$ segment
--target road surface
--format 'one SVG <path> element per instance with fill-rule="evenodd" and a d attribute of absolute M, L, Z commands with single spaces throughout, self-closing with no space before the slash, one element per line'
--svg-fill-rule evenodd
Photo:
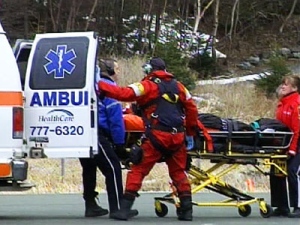
<path fill-rule="evenodd" d="M 36 195 L 32 194 L 12 195 L 0 195 L 0 224 L 11 225 L 52 225 L 57 224 L 66 225 L 70 224 L 75 225 L 87 225 L 112 224 L 116 225 L 121 224 L 137 224 L 141 225 L 152 224 L 172 224 L 172 225 L 186 223 L 177 220 L 174 205 L 166 203 L 170 212 L 164 217 L 157 217 L 154 210 L 154 197 L 161 197 L 165 195 L 164 193 L 142 193 L 140 197 L 136 200 L 134 207 L 139 210 L 139 215 L 128 222 L 124 221 L 116 221 L 108 218 L 108 216 L 93 218 L 83 218 L 84 208 L 84 204 L 80 194 L 62 194 Z M 237 208 L 233 207 L 194 207 L 194 220 L 185 224 L 210 225 L 260 225 L 265 224 L 272 225 L 279 224 L 292 225 L 299 224 L 300 219 L 280 218 L 262 218 L 259 212 L 258 204 L 256 203 L 251 205 L 252 209 L 252 213 L 247 217 L 241 217 L 238 213 Z M 221 201 L 223 197 L 214 193 L 201 193 L 193 196 L 194 200 L 198 202 L 215 201 Z M 101 194 L 99 199 L 102 203 L 102 206 L 107 207 L 107 200 L 105 194 Z M 255 197 L 263 197 L 269 203 L 269 194 L 254 194 Z"/>

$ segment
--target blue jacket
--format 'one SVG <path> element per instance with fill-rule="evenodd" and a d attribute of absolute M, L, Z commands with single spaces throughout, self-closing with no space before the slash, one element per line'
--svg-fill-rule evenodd
<path fill-rule="evenodd" d="M 111 98 L 106 97 L 102 100 L 98 100 L 98 121 L 99 129 L 110 135 L 112 139 L 114 144 L 124 144 L 125 140 L 125 124 L 124 126 L 122 107 L 121 103 L 116 100 Z M 110 84 L 112 84 L 116 85 L 116 83 L 108 77 L 101 77 L 100 80 Z"/>

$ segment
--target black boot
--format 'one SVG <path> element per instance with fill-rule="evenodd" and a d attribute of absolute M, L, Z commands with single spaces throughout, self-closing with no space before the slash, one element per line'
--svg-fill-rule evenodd
<path fill-rule="evenodd" d="M 296 207 L 295 207 L 292 213 L 289 213 L 288 216 L 290 218 L 300 218 L 300 208 Z"/>
<path fill-rule="evenodd" d="M 177 212 L 178 220 L 185 221 L 191 221 L 193 220 L 192 211 L 193 213 L 192 206 L 192 200 L 191 196 L 183 196 L 185 197 L 180 197 L 180 206 L 177 210 Z"/>
<path fill-rule="evenodd" d="M 138 215 L 138 211 L 136 210 L 131 210 L 131 208 L 133 204 L 135 199 L 134 198 L 130 199 L 124 198 L 121 201 L 121 206 L 120 210 L 116 211 L 116 212 L 111 214 L 110 217 L 111 218 L 118 220 L 127 220 L 133 217 L 134 216 Z"/>
<path fill-rule="evenodd" d="M 94 217 L 106 215 L 109 213 L 107 209 L 104 209 L 98 205 L 95 199 L 85 200 L 85 217 Z"/>
<path fill-rule="evenodd" d="M 128 219 L 132 218 L 133 217 L 138 215 L 139 214 L 138 210 L 134 209 L 132 209 L 129 211 L 129 215 Z M 118 211 L 110 213 L 109 218 L 113 218 L 111 219 L 115 218 L 112 216 Z"/>
<path fill-rule="evenodd" d="M 288 208 L 283 207 L 279 207 L 275 209 L 274 209 L 271 215 L 273 217 L 282 217 L 280 216 L 287 217 L 290 213 L 290 209 Z"/>

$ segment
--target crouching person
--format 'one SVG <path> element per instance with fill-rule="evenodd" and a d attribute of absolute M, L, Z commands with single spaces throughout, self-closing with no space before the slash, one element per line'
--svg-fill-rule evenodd
<path fill-rule="evenodd" d="M 131 102 L 135 100 L 141 109 L 143 121 L 145 126 L 145 137 L 142 142 L 141 147 L 143 151 L 143 156 L 142 161 L 138 164 L 131 166 L 131 170 L 128 172 L 125 190 L 121 204 L 121 208 L 117 212 L 112 214 L 111 217 L 118 220 L 127 220 L 131 217 L 130 212 L 132 206 L 137 196 L 143 180 L 149 173 L 155 164 L 163 159 L 166 163 L 168 167 L 170 178 L 177 189 L 180 201 L 180 207 L 177 212 L 179 220 L 188 221 L 192 221 L 192 204 L 191 187 L 185 171 L 187 155 L 185 140 L 185 135 L 194 136 L 197 125 L 197 109 L 188 90 L 180 82 L 176 81 L 173 75 L 167 72 L 164 61 L 160 58 L 152 58 L 150 62 L 143 67 L 147 76 L 140 82 L 124 87 L 113 86 L 101 81 L 98 84 L 100 91 L 100 95 L 110 97 L 118 100 Z"/>

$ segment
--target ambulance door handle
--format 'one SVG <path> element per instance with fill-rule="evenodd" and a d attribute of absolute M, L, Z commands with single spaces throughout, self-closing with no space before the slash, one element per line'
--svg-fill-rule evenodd
<path fill-rule="evenodd" d="M 91 115 L 90 113 L 91 119 L 91 128 L 95 128 L 95 111 L 93 110 L 90 111 Z"/>
<path fill-rule="evenodd" d="M 91 109 L 90 113 L 91 119 L 91 128 L 95 128 L 95 112 L 94 107 L 97 107 L 95 106 L 96 100 L 93 98 L 91 98 Z"/>

